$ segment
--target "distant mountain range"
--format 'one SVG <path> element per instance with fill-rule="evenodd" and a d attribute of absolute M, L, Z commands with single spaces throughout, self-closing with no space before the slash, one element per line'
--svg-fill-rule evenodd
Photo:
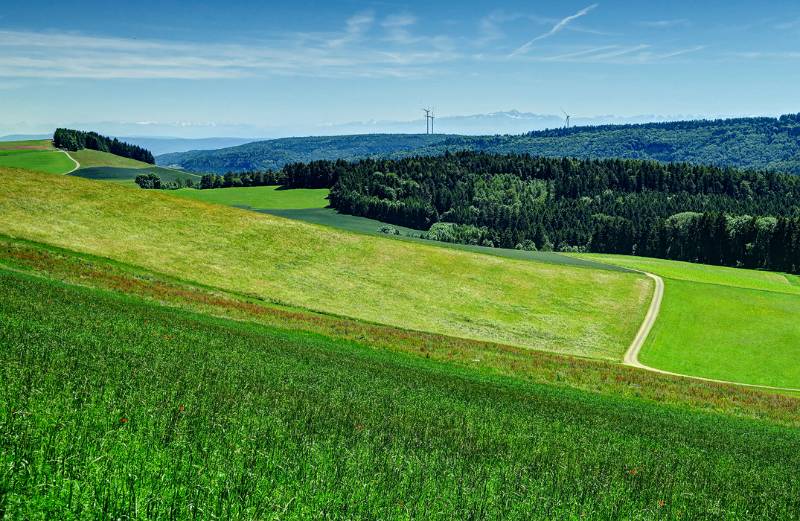
<path fill-rule="evenodd" d="M 430 155 L 461 150 L 472 150 L 500 153 L 524 153 L 553 157 L 567 156 L 585 158 L 627 158 L 685 162 L 789 172 L 800 175 L 800 114 L 775 118 L 767 117 L 644 123 L 640 124 L 579 126 L 530 132 L 516 135 L 392 134 L 375 134 L 274 139 L 217 150 L 194 151 L 157 156 L 157 164 L 178 166 L 192 172 L 216 172 L 276 169 L 287 163 L 323 159 L 393 158 L 415 155 Z"/>
<path fill-rule="evenodd" d="M 235 146 L 254 141 L 254 138 L 219 137 L 203 138 L 150 137 L 118 136 L 113 136 L 123 141 L 140 146 L 149 150 L 155 155 L 194 150 L 209 150 Z M 7 141 L 36 140 L 53 138 L 52 134 L 17 134 L 13 135 L 0 136 L 0 142 Z"/>

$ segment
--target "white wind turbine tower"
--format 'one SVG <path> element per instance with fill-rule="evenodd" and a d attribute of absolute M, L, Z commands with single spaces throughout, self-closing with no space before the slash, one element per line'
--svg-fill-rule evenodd
<path fill-rule="evenodd" d="M 425 113 L 426 129 L 426 134 L 430 134 L 431 132 L 431 113 L 432 109 L 428 108 L 424 108 L 421 110 Z"/>
<path fill-rule="evenodd" d="M 564 128 L 570 128 L 570 120 L 571 116 L 562 108 L 562 112 L 565 116 L 565 124 Z"/>

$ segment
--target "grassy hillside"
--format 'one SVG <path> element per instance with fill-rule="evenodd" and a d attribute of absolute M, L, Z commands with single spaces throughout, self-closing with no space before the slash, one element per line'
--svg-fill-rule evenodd
<path fill-rule="evenodd" d="M 424 231 L 395 225 L 393 227 L 400 235 L 387 234 L 381 231 L 387 224 L 376 220 L 340 213 L 333 209 L 326 208 L 328 189 L 280 189 L 271 186 L 267 187 L 232 188 L 199 190 L 185 189 L 170 191 L 170 195 L 176 195 L 212 203 L 248 209 L 282 217 L 331 227 L 346 231 L 407 241 L 435 245 L 440 247 L 521 260 L 532 260 L 554 264 L 579 266 L 600 269 L 615 269 L 612 265 L 557 254 L 552 252 L 538 252 L 452 243 L 436 242 L 420 239 L 419 235 Z"/>
<path fill-rule="evenodd" d="M 323 208 L 328 205 L 327 196 L 330 190 L 324 189 L 295 189 L 289 190 L 281 189 L 275 186 L 261 186 L 257 187 L 237 187 L 199 190 L 195 189 L 181 189 L 170 192 L 174 195 L 201 201 L 256 210 L 263 209 L 298 209 Z"/>
<path fill-rule="evenodd" d="M 377 135 L 295 138 L 265 141 L 213 151 L 197 151 L 165 155 L 158 158 L 159 164 L 177 164 L 191 171 L 206 171 L 218 173 L 282 167 L 284 163 L 320 159 L 351 159 L 369 157 L 406 157 L 412 155 L 438 155 L 447 150 L 474 150 L 501 153 L 526 153 L 553 157 L 570 156 L 574 157 L 650 159 L 669 162 L 686 162 L 800 173 L 800 115 L 790 115 L 779 118 L 744 118 L 724 120 L 587 127 L 576 127 L 511 136 Z"/>
<path fill-rule="evenodd" d="M 69 153 L 80 163 L 82 168 L 97 167 L 108 167 L 131 168 L 138 169 L 152 167 L 153 165 L 132 159 L 116 155 L 106 152 L 88 149 L 83 149 Z"/>
<path fill-rule="evenodd" d="M 800 388 L 800 367 L 796 362 L 800 357 L 800 324 L 796 319 L 800 311 L 800 287 L 784 274 L 699 265 L 663 260 L 616 256 L 586 255 L 586 257 L 658 274 L 665 279 L 665 292 L 659 317 L 640 355 L 640 362 L 656 368 L 675 372 L 731 381 L 783 387 Z"/>
<path fill-rule="evenodd" d="M 83 149 L 69 154 L 80 163 L 81 168 L 71 173 L 72 176 L 90 179 L 116 182 L 136 187 L 134 180 L 138 175 L 151 172 L 157 174 L 163 181 L 170 182 L 188 179 L 199 182 L 201 176 L 194 174 L 177 170 L 160 167 L 132 159 L 105 152 L 87 149 Z"/>
<path fill-rule="evenodd" d="M 67 177 L 55 178 L 23 171 L 4 172 L 8 179 L 0 198 L 0 232 L 92 253 L 261 298 L 325 312 L 414 329 L 561 352 L 619 359 L 638 327 L 652 288 L 648 279 L 636 274 L 577 268 L 494 257 L 361 235 L 354 235 L 261 214 L 177 198 L 168 194 L 138 191 Z"/>
<path fill-rule="evenodd" d="M 27 141 L 0 142 L 0 167 L 17 168 L 22 168 L 34 171 L 55 174 L 63 174 L 73 169 L 75 165 L 65 154 L 54 149 L 50 140 L 25 140 Z"/>
<path fill-rule="evenodd" d="M 685 410 L 633 399 L 621 399 L 480 374 L 319 336 L 177 311 L 131 297 L 52 282 L 0 269 L 0 407 L 10 413 L 0 423 L 3 440 L 0 509 L 11 518 L 67 518 L 91 512 L 102 517 L 189 518 L 197 514 L 249 518 L 343 517 L 347 518 L 660 519 L 791 519 L 799 510 L 797 429 Z"/>

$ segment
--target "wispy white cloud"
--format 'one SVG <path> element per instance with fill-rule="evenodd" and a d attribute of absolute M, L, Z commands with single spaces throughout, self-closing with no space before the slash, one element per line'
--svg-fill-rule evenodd
<path fill-rule="evenodd" d="M 536 42 L 546 39 L 560 32 L 575 20 L 586 15 L 598 6 L 598 4 L 592 4 L 582 9 L 576 13 L 561 19 L 548 31 L 536 37 L 520 46 L 508 55 L 512 57 L 524 54 L 528 52 Z"/>
<path fill-rule="evenodd" d="M 420 36 L 411 35 L 410 28 L 416 24 L 416 16 L 406 13 L 387 16 L 381 23 L 385 31 L 385 40 L 391 42 L 405 45 L 419 42 L 423 38 Z"/>
<path fill-rule="evenodd" d="M 741 52 L 733 53 L 731 56 L 738 59 L 752 59 L 750 60 L 767 59 L 772 60 L 776 59 L 780 60 L 784 59 L 795 60 L 800 59 L 800 51 L 747 51 L 745 52 Z"/>
<path fill-rule="evenodd" d="M 663 19 L 659 20 L 651 20 L 641 21 L 637 22 L 637 25 L 648 28 L 663 29 L 678 27 L 687 27 L 691 25 L 690 21 L 686 19 Z"/>
<path fill-rule="evenodd" d="M 630 45 L 610 45 L 586 48 L 565 53 L 555 54 L 526 55 L 523 59 L 533 62 L 599 63 L 618 64 L 638 64 L 659 63 L 680 56 L 700 51 L 706 47 L 698 46 L 668 50 L 655 50 L 652 45 L 643 43 Z"/>
<path fill-rule="evenodd" d="M 426 66 L 454 60 L 459 56 L 453 43 L 445 37 L 424 39 L 415 37 L 407 31 L 414 22 L 412 15 L 388 17 L 380 25 L 385 28 L 404 31 L 403 42 L 386 40 L 369 33 L 376 22 L 372 13 L 360 13 L 349 18 L 341 31 L 328 33 L 291 33 L 272 40 L 246 42 L 182 42 L 99 36 L 70 32 L 47 32 L 0 30 L 0 78 L 177 79 L 195 80 L 276 75 L 290 75 L 320 77 L 398 77 L 428 74 Z"/>

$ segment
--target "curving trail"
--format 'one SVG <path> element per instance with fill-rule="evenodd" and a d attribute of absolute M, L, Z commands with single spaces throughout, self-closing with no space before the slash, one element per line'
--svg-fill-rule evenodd
<path fill-rule="evenodd" d="M 69 171 L 64 173 L 63 175 L 67 175 L 79 169 L 81 165 L 80 164 L 77 160 L 70 155 L 67 151 L 63 150 L 58 150 L 63 153 L 73 162 L 75 166 Z"/>
<path fill-rule="evenodd" d="M 623 364 L 657 373 L 709 382 L 780 391 L 800 392 L 800 388 L 791 388 L 736 382 L 683 374 L 672 372 L 651 367 L 641 363 L 638 359 L 639 354 L 659 314 L 664 291 L 664 283 L 662 278 L 657 275 L 646 272 L 639 272 L 655 280 L 655 290 L 647 313 L 635 337 L 624 355 Z"/>
<path fill-rule="evenodd" d="M 664 283 L 662 278 L 656 275 L 645 272 L 640 272 L 642 273 L 655 281 L 655 290 L 647 313 L 635 337 L 624 355 L 623 364 L 650 370 L 655 370 L 639 362 L 638 357 L 639 353 L 655 322 L 659 313 L 664 291 Z"/>

